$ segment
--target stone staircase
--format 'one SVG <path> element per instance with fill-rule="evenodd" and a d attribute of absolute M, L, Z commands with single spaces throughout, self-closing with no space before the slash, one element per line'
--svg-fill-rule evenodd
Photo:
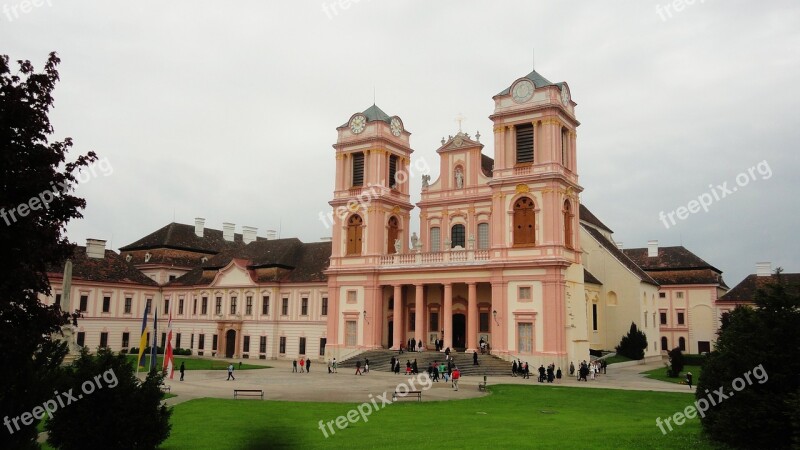
<path fill-rule="evenodd" d="M 380 349 L 366 351 L 338 363 L 338 369 L 355 371 L 356 361 L 361 361 L 363 367 L 365 359 L 369 359 L 370 371 L 390 372 L 391 356 L 399 357 L 401 362 L 401 372 L 405 371 L 406 360 L 413 362 L 416 358 L 419 371 L 425 371 L 431 362 L 443 362 L 445 355 L 441 352 L 430 351 L 418 352 L 405 352 L 399 356 L 397 351 Z M 478 355 L 479 366 L 473 366 L 473 357 L 471 353 L 455 352 L 451 354 L 457 367 L 460 369 L 462 376 L 511 376 L 511 363 L 490 355 Z"/>

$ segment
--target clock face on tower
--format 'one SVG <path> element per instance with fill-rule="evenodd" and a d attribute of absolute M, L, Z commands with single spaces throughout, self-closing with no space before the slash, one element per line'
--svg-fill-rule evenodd
<path fill-rule="evenodd" d="M 517 82 L 512 88 L 512 97 L 516 102 L 520 103 L 524 102 L 528 100 L 532 97 L 534 90 L 534 85 L 530 80 L 524 79 Z"/>
<path fill-rule="evenodd" d="M 561 89 L 561 100 L 564 105 L 568 105 L 570 98 L 570 96 L 566 86 L 562 84 Z"/>
<path fill-rule="evenodd" d="M 351 119 L 350 126 L 351 131 L 355 134 L 359 134 L 365 129 L 366 123 L 366 118 L 364 115 L 358 114 Z"/>
<path fill-rule="evenodd" d="M 395 117 L 391 119 L 390 123 L 390 127 L 391 133 L 395 136 L 400 136 L 401 133 L 403 129 L 401 121 L 396 117 Z"/>

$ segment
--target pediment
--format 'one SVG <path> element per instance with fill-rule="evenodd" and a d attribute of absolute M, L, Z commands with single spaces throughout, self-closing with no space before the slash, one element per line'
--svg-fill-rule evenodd
<path fill-rule="evenodd" d="M 450 136 L 446 139 L 442 138 L 442 146 L 436 151 L 439 152 L 453 150 L 462 150 L 475 147 L 482 148 L 483 146 L 479 140 L 480 134 L 478 133 L 475 138 L 471 137 L 468 133 L 460 132 L 454 136 Z"/>
<path fill-rule="evenodd" d="M 247 267 L 247 262 L 243 260 L 238 260 L 234 259 L 227 265 L 224 268 L 220 269 L 210 285 L 215 287 L 236 286 L 256 286 L 250 271 Z"/>

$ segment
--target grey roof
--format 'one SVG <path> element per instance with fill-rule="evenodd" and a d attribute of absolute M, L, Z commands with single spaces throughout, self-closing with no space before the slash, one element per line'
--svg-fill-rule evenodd
<path fill-rule="evenodd" d="M 540 74 L 534 70 L 523 78 L 528 79 L 534 83 L 535 88 L 538 88 L 546 86 L 560 86 L 564 83 L 554 83 L 548 80 Z M 497 95 L 505 95 L 509 94 L 510 90 L 510 86 L 509 86 Z"/>
<path fill-rule="evenodd" d="M 388 123 L 390 122 L 390 116 L 380 109 L 377 105 L 373 104 L 373 105 L 366 109 L 363 113 L 366 117 L 368 122 L 372 121 L 381 120 Z"/>

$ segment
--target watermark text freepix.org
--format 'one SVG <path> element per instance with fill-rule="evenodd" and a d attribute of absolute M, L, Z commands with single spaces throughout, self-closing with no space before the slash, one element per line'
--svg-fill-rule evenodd
<path fill-rule="evenodd" d="M 735 178 L 736 186 L 729 186 L 727 181 L 717 185 L 709 184 L 710 192 L 705 192 L 701 194 L 695 199 L 690 200 L 686 206 L 681 206 L 667 213 L 663 211 L 659 211 L 659 219 L 667 229 L 677 224 L 676 219 L 680 220 L 684 220 L 688 218 L 690 214 L 696 213 L 702 210 L 708 213 L 710 205 L 738 191 L 739 187 L 746 187 L 751 181 L 755 181 L 759 178 L 755 174 L 761 175 L 761 180 L 769 179 L 772 175 L 772 171 L 767 161 L 763 160 L 757 164 L 738 174 Z"/>
<path fill-rule="evenodd" d="M 49 204 L 59 196 L 66 193 L 70 187 L 69 183 L 65 182 L 50 182 L 51 189 L 43 191 L 36 196 L 31 197 L 28 201 L 20 204 L 8 210 L 4 208 L 0 208 L 0 217 L 8 227 L 21 218 L 27 217 L 31 212 L 43 209 L 49 209 Z M 103 158 L 88 166 L 78 171 L 75 175 L 75 179 L 78 184 L 87 183 L 90 179 L 98 177 L 98 173 L 104 176 L 110 176 L 113 172 L 113 168 L 107 158 Z"/>
<path fill-rule="evenodd" d="M 769 377 L 762 364 L 760 364 L 751 370 L 744 373 L 742 377 L 735 378 L 731 384 L 733 390 L 726 394 L 723 386 L 711 392 L 706 388 L 705 393 L 708 395 L 704 398 L 700 398 L 691 405 L 687 406 L 682 412 L 677 412 L 663 420 L 659 416 L 656 420 L 656 425 L 664 435 L 668 434 L 663 425 L 673 432 L 672 422 L 677 426 L 683 425 L 687 419 L 694 419 L 699 414 L 702 419 L 711 406 L 715 406 L 728 398 L 733 397 L 735 393 L 743 390 L 744 388 L 753 384 L 752 375 L 759 384 L 763 384 L 767 382 Z"/>
<path fill-rule="evenodd" d="M 6 415 L 2 421 L 11 435 L 20 430 L 20 423 L 24 426 L 29 426 L 36 420 L 42 419 L 46 414 L 51 418 L 59 408 L 63 408 L 81 399 L 86 395 L 90 395 L 97 389 L 102 389 L 104 385 L 101 380 L 105 382 L 105 387 L 112 388 L 116 387 L 119 382 L 117 377 L 113 369 L 109 369 L 104 372 L 82 383 L 80 388 L 83 393 L 75 395 L 72 388 L 65 392 L 54 391 L 55 397 L 46 401 L 40 406 L 34 407 L 31 412 L 25 412 L 20 415 L 10 418 Z"/>

